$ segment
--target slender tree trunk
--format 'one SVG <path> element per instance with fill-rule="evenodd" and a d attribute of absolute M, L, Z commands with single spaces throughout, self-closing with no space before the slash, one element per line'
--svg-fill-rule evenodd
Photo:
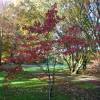
<path fill-rule="evenodd" d="M 2 28 L 0 28 L 0 65 L 2 64 L 2 60 L 1 62 L 2 58 Z"/>
<path fill-rule="evenodd" d="M 52 92 L 51 94 L 52 81 L 50 70 L 49 64 L 49 60 L 47 56 L 47 65 L 48 77 L 48 100 L 51 100 L 51 96 Z"/>
<path fill-rule="evenodd" d="M 54 87 L 55 89 L 55 71 L 56 61 L 56 57 L 54 60 L 53 71 L 52 76 L 52 80 L 51 93 L 52 98 L 53 97 L 55 92 L 54 89 L 55 91 Z"/>

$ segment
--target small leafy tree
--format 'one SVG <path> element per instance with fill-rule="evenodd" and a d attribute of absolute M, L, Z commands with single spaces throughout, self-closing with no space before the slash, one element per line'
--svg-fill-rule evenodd
<path fill-rule="evenodd" d="M 53 74 L 51 74 L 49 63 L 49 57 L 53 54 L 55 54 L 51 52 L 53 52 L 53 45 L 55 41 L 56 40 L 52 40 L 51 35 L 51 33 L 50 33 L 54 28 L 56 25 L 62 18 L 60 18 L 57 14 L 57 4 L 55 3 L 47 12 L 45 16 L 45 18 L 43 23 L 41 23 L 38 21 L 35 22 L 34 26 L 26 26 L 26 24 L 23 28 L 23 29 L 28 31 L 30 33 L 24 36 L 25 35 L 18 35 L 16 38 L 18 42 L 18 44 L 16 50 L 12 50 L 13 56 L 9 58 L 9 61 L 15 63 L 20 64 L 24 63 L 28 63 L 39 62 L 45 59 L 46 59 L 47 71 L 48 78 L 49 92 L 49 100 L 51 100 L 52 93 L 53 89 L 54 82 L 55 78 L 54 80 L 55 70 L 55 64 L 56 64 L 54 60 L 54 67 Z M 36 33 L 37 34 L 32 34 L 32 33 Z"/>

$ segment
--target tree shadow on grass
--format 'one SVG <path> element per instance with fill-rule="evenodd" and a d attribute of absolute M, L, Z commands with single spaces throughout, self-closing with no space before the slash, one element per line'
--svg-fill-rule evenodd
<path fill-rule="evenodd" d="M 24 87 L 20 88 L 16 87 L 17 88 L 9 88 L 4 90 L 2 87 L 0 90 L 1 94 L 0 95 L 0 100 L 48 100 L 48 87 L 46 86 L 47 87 L 42 87 L 32 88 L 34 87 L 22 88 Z M 60 92 L 56 91 L 55 96 L 51 98 L 53 99 L 51 100 L 71 100 L 69 99 L 70 97 Z"/>

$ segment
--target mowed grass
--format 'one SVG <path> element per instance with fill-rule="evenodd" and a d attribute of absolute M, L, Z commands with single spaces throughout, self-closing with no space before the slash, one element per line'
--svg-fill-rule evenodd
<path fill-rule="evenodd" d="M 40 87 L 37 88 L 35 87 L 36 88 L 30 87 L 31 88 L 27 87 L 29 88 L 10 88 L 6 89 L 0 88 L 0 100 L 48 100 L 48 91 L 45 90 L 47 89 L 43 89 L 43 87 L 38 88 Z M 61 93 L 57 91 L 54 96 L 53 98 L 52 96 L 52 100 L 70 100 L 71 97 L 62 93 Z"/>
<path fill-rule="evenodd" d="M 41 77 L 36 76 L 37 74 L 39 75 L 40 73 L 44 73 L 46 72 L 46 68 L 42 69 L 40 68 L 42 67 L 30 66 L 26 66 L 22 69 L 24 69 L 24 71 L 16 74 L 13 79 L 8 81 L 9 87 L 7 88 L 3 88 L 4 77 L 6 76 L 6 73 L 2 72 L 0 72 L 0 100 L 48 100 L 48 79 L 44 79 L 46 80 L 39 78 Z M 55 90 L 54 97 L 52 97 L 52 100 L 72 100 L 71 97 L 72 99 L 71 95 L 67 94 L 66 96 L 66 93 L 62 93 L 56 89 Z M 79 87 L 85 89 L 91 89 L 95 88 L 96 85 L 89 82 L 84 82 L 84 83 L 79 81 L 77 82 L 76 82 L 71 83 L 77 87 Z M 65 69 L 61 66 L 60 68 L 60 66 L 56 68 L 56 72 L 62 72 L 66 71 L 66 67 Z M 50 69 L 52 72 L 52 67 Z"/>
<path fill-rule="evenodd" d="M 83 81 L 85 82 L 76 81 L 78 82 L 75 82 L 72 84 L 80 88 L 85 89 L 95 89 L 96 87 L 96 85 L 88 81 Z"/>
<path fill-rule="evenodd" d="M 3 84 L 4 78 L 6 74 L 7 73 L 1 72 L 0 73 L 0 100 L 48 100 L 48 81 L 46 80 L 42 80 L 36 76 L 33 75 L 36 73 L 44 72 L 40 69 L 42 68 L 36 67 L 25 67 L 23 72 L 19 73 L 14 76 L 14 79 L 10 80 L 9 79 L 8 85 L 9 83 L 9 87 L 5 88 L 3 88 Z M 64 94 L 59 91 L 56 91 L 54 95 L 54 97 L 52 97 L 52 100 L 70 100 L 70 96 Z"/>

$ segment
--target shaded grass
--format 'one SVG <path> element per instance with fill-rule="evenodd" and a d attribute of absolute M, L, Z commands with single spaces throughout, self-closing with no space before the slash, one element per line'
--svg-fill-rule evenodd
<path fill-rule="evenodd" d="M 39 72 L 37 68 L 37 70 L 31 70 L 31 68 L 27 69 L 29 68 L 25 69 L 24 68 L 24 72 L 19 73 L 14 76 L 14 79 L 9 81 L 10 84 L 8 88 L 6 88 L 6 89 L 2 87 L 4 77 L 6 74 L 2 72 L 0 72 L 0 100 L 48 100 L 48 84 L 46 79 L 46 81 L 42 80 L 41 80 L 33 75 L 35 74 L 33 73 L 39 73 L 40 71 L 39 69 Z M 70 100 L 69 98 L 71 97 L 64 95 L 66 94 L 59 93 L 61 92 L 56 91 L 55 96 L 51 98 L 53 99 L 51 100 Z M 63 95 L 63 99 L 62 97 Z"/>
<path fill-rule="evenodd" d="M 78 81 L 77 82 L 73 82 L 74 85 L 80 88 L 87 89 L 95 89 L 96 87 L 96 85 L 90 82 L 86 81 L 82 82 Z"/>
<path fill-rule="evenodd" d="M 33 74 L 42 72 L 44 71 L 40 69 L 42 68 L 36 67 L 25 67 L 23 72 L 16 74 L 13 80 L 9 81 L 10 84 L 8 88 L 6 89 L 3 88 L 2 85 L 4 77 L 7 74 L 0 72 L 0 100 L 48 100 L 48 87 L 47 87 L 48 85 L 47 80 L 41 80 Z M 85 82 L 74 82 L 73 85 L 77 86 L 84 89 L 91 89 L 95 88 L 95 85 L 93 83 Z M 55 96 L 51 99 L 54 100 L 72 100 L 70 95 L 69 97 L 68 93 L 67 95 L 66 95 L 58 91 L 55 91 Z M 62 66 L 61 68 L 56 69 L 56 72 L 64 71 L 63 70 Z M 51 66 L 51 70 L 52 72 L 52 68 Z"/>
<path fill-rule="evenodd" d="M 2 89 L 0 89 L 1 91 L 0 92 L 1 92 L 0 96 L 0 100 L 47 100 L 47 98 L 46 93 L 39 92 L 39 89 L 38 92 L 34 90 L 37 88 L 31 88 L 33 87 L 29 88 L 24 88 L 26 89 L 22 88 L 18 88 L 17 86 L 17 88 L 13 87 L 15 88 L 10 88 L 6 90 Z"/>
<path fill-rule="evenodd" d="M 0 100 L 48 100 L 48 93 L 47 89 L 49 88 L 45 87 L 39 87 L 35 88 L 37 87 L 33 88 L 35 87 L 21 88 L 22 87 L 18 88 L 19 87 L 14 88 L 16 87 L 12 88 L 11 87 L 7 89 L 0 88 Z M 64 95 L 66 94 L 61 93 L 58 91 L 56 91 L 54 97 L 52 97 L 52 100 L 70 100 L 71 97 L 68 95 Z"/>

